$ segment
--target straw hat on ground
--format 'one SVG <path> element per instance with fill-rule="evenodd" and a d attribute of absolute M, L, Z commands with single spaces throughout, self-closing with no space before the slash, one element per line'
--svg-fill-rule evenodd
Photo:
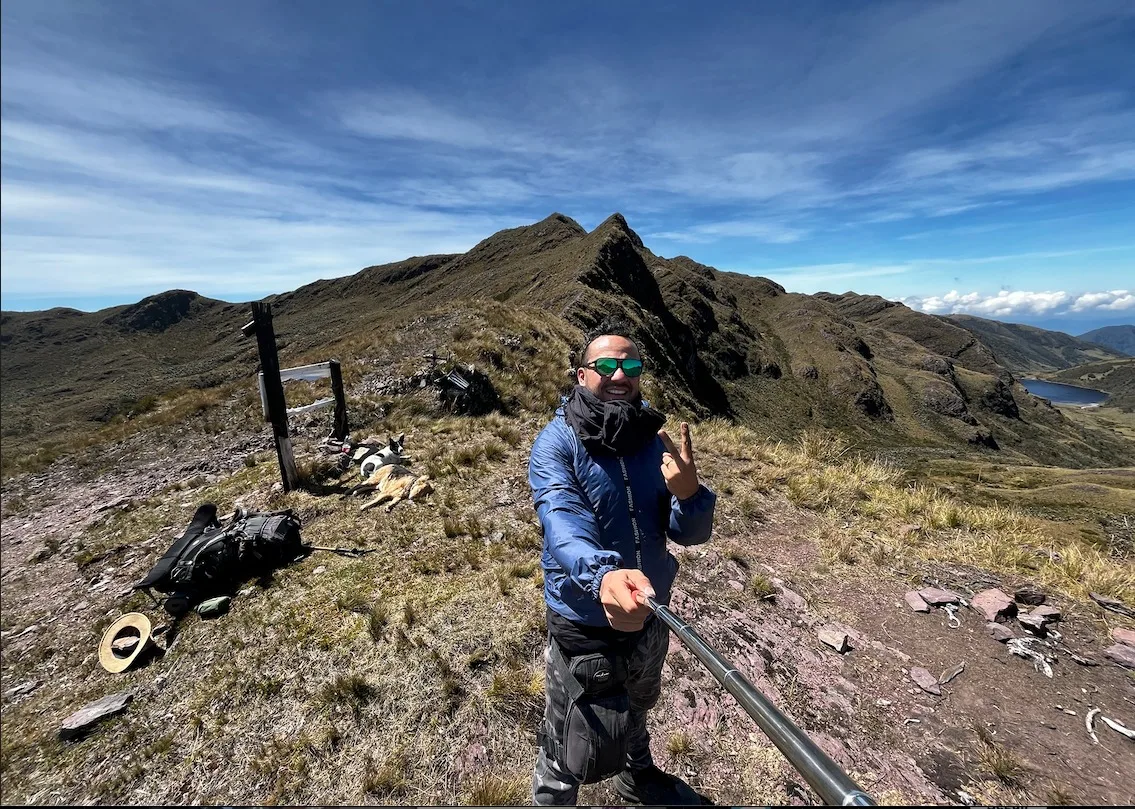
<path fill-rule="evenodd" d="M 151 644 L 151 623 L 148 617 L 138 612 L 131 612 L 123 615 L 108 627 L 101 640 L 98 653 L 100 664 L 110 673 L 120 673 L 128 669 L 143 653 Z"/>

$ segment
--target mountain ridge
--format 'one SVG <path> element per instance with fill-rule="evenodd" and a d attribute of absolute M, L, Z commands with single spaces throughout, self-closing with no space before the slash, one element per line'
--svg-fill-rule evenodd
<path fill-rule="evenodd" d="M 1078 339 L 1097 344 L 1129 356 L 1135 356 L 1135 325 L 1125 324 L 1099 328 L 1079 335 Z"/>
<path fill-rule="evenodd" d="M 539 311 L 583 332 L 613 314 L 631 321 L 658 384 L 653 401 L 664 410 L 686 412 L 697 418 L 723 416 L 760 424 L 787 437 L 813 425 L 839 429 L 871 446 L 937 446 L 940 451 L 1003 450 L 1035 461 L 1084 465 L 1121 460 L 1129 448 L 1069 424 L 1060 412 L 1029 396 L 974 329 L 875 296 L 790 293 L 770 279 L 721 271 L 685 256 L 666 259 L 651 252 L 619 212 L 590 231 L 556 212 L 542 221 L 493 233 L 465 253 L 421 256 L 365 268 L 347 277 L 317 281 L 267 299 L 272 302 L 282 363 L 318 359 L 337 340 L 478 300 Z M 171 290 L 133 304 L 85 314 L 3 313 L 4 436 L 21 437 L 70 423 L 105 422 L 129 411 L 140 399 L 178 386 L 205 387 L 250 376 L 257 363 L 254 343 L 238 337 L 246 305 L 216 301 L 186 290 Z"/>

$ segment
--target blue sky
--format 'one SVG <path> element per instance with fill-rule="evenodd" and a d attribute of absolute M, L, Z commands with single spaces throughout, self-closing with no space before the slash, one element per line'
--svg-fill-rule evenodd
<path fill-rule="evenodd" d="M 718 268 L 767 275 L 793 291 L 854 291 L 883 295 L 932 312 L 964 311 L 1074 331 L 1135 319 L 1135 6 L 1126 0 L 1077 3 L 1055 0 L 947 2 L 643 3 L 58 2 L 5 0 L 2 6 L 2 308 L 99 308 L 177 287 L 228 300 L 247 300 L 411 255 L 465 250 L 490 233 L 563 211 L 590 229 L 615 210 L 662 256 L 685 254 Z"/>

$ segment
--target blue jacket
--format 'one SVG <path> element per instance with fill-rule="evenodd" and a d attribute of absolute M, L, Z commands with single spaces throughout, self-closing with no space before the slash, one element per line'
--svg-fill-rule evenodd
<path fill-rule="evenodd" d="M 641 569 L 654 587 L 658 602 L 667 604 L 679 563 L 666 549 L 666 536 L 684 546 L 705 543 L 711 535 L 716 495 L 702 484 L 692 498 L 680 501 L 668 492 L 660 467 L 664 446 L 658 437 L 635 455 L 620 457 L 591 456 L 566 421 L 562 406 L 534 442 L 529 463 L 529 481 L 544 534 L 542 560 L 546 602 L 553 611 L 574 622 L 596 626 L 609 626 L 599 599 L 600 582 L 606 573 L 618 568 Z M 629 479 L 641 540 L 637 558 L 622 464 Z"/>

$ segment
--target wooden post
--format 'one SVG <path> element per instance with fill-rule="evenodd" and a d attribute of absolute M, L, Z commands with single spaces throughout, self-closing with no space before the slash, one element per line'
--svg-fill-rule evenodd
<path fill-rule="evenodd" d="M 256 336 L 269 420 L 272 425 L 284 492 L 289 492 L 297 487 L 298 478 L 289 434 L 285 399 L 284 395 L 272 318 L 271 305 L 265 302 L 252 302 L 253 325 Z"/>
<path fill-rule="evenodd" d="M 330 376 L 332 392 L 335 398 L 335 406 L 332 436 L 340 442 L 345 441 L 349 432 L 345 395 L 340 364 L 338 360 L 333 359 L 329 361 L 330 371 Z"/>

